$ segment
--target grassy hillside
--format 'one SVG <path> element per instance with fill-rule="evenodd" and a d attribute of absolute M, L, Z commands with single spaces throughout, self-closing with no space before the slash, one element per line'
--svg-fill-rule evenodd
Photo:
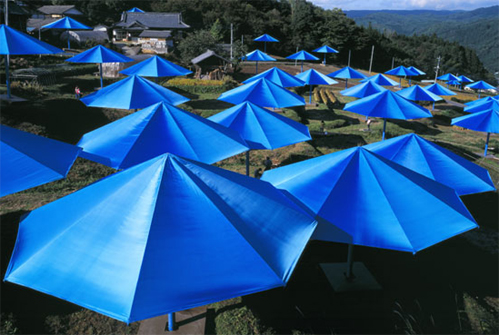
<path fill-rule="evenodd" d="M 475 50 L 487 69 L 492 72 L 499 72 L 499 6 L 487 7 L 469 11 L 390 11 L 386 10 L 378 11 L 346 11 L 347 16 L 355 20 L 357 24 L 364 26 L 371 24 L 372 27 L 381 30 L 386 30 L 406 35 L 434 34 L 449 41 L 454 41 Z"/>

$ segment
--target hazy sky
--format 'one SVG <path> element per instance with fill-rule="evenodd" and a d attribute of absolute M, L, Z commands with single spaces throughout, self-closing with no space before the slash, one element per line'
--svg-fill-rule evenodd
<path fill-rule="evenodd" d="M 397 0 L 330 0 L 307 0 L 318 6 L 320 6 L 326 9 L 339 8 L 346 10 L 374 10 L 381 9 L 404 10 L 420 9 L 439 10 L 471 10 L 482 7 L 488 7 L 498 5 L 498 0 Z"/>

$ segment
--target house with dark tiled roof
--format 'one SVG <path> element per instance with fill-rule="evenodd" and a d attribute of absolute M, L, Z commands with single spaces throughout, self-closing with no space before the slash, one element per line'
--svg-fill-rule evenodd
<path fill-rule="evenodd" d="M 113 26 L 113 41 L 130 41 L 139 43 L 139 38 L 143 37 L 150 40 L 157 38 L 152 35 L 156 34 L 160 38 L 166 40 L 170 38 L 173 40 L 181 38 L 183 30 L 190 28 L 191 27 L 182 21 L 181 13 L 146 12 L 145 13 L 135 12 L 123 12 L 122 15 L 121 20 Z M 151 31 L 151 34 L 141 35 L 141 34 L 146 31 Z M 159 33 L 167 31 L 169 33 Z"/>
<path fill-rule="evenodd" d="M 70 17 L 77 18 L 83 16 L 82 12 L 76 9 L 74 5 L 55 6 L 51 5 L 48 5 L 37 8 L 36 12 L 28 20 L 26 26 L 27 31 L 30 32 L 38 31 L 40 27 L 51 23 L 64 17 Z"/>

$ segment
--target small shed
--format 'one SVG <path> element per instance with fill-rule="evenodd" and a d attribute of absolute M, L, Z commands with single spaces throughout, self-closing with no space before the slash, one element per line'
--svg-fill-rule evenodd
<path fill-rule="evenodd" d="M 164 54 L 169 52 L 173 47 L 173 43 L 172 32 L 167 30 L 145 30 L 139 35 L 138 42 L 142 48 L 142 52 L 145 53 Z"/>
<path fill-rule="evenodd" d="M 206 52 L 198 56 L 191 60 L 191 63 L 193 63 L 196 69 L 195 78 L 199 79 L 203 79 L 218 80 L 222 79 L 227 69 L 227 65 L 231 62 L 213 51 L 208 49 Z"/>
<path fill-rule="evenodd" d="M 76 42 L 80 46 L 84 45 L 86 41 L 92 40 L 98 44 L 102 44 L 106 43 L 109 39 L 108 33 L 105 31 L 97 31 L 73 31 L 63 32 L 60 37 L 61 40 L 66 41 L 69 33 L 69 38 L 71 42 Z"/>

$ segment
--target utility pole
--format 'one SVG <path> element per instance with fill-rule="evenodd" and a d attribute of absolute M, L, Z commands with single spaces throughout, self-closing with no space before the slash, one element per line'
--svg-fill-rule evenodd
<path fill-rule="evenodd" d="M 442 56 L 438 56 L 437 61 L 437 65 L 435 69 L 435 78 L 434 83 L 438 82 L 437 81 L 438 74 L 440 65 L 441 57 Z"/>
<path fill-rule="evenodd" d="M 230 58 L 232 61 L 233 57 L 233 24 L 231 23 L 230 27 L 231 31 L 230 29 L 231 34 L 230 41 Z"/>
<path fill-rule="evenodd" d="M 394 66 L 394 57 L 392 57 L 392 67 L 391 67 L 393 70 Z"/>
<path fill-rule="evenodd" d="M 297 46 L 296 49 L 296 54 L 298 52 L 299 46 Z M 297 59 L 295 59 L 295 68 L 297 65 Z"/>
<path fill-rule="evenodd" d="M 5 25 L 8 26 L 8 0 L 5 0 Z"/>
<path fill-rule="evenodd" d="M 351 50 L 349 50 L 348 61 L 348 65 L 346 66 L 350 67 L 350 62 L 351 54 Z"/>
<path fill-rule="evenodd" d="M 371 74 L 372 65 L 374 53 L 374 44 L 372 47 L 371 59 L 370 61 L 369 74 Z"/>

